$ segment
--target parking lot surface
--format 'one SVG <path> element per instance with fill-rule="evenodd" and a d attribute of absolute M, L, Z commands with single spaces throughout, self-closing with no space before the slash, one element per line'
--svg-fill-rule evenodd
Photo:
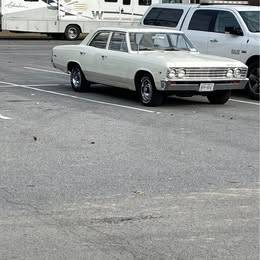
<path fill-rule="evenodd" d="M 50 63 L 51 49 L 56 45 L 72 43 L 49 40 L 0 40 L 0 253 L 1 259 L 193 259 L 259 259 L 259 103 L 246 98 L 240 93 L 236 93 L 226 105 L 210 105 L 204 97 L 182 98 L 169 97 L 163 106 L 152 108 L 143 107 L 137 100 L 133 92 L 97 85 L 88 93 L 74 93 L 69 86 L 69 76 L 54 69 Z"/>

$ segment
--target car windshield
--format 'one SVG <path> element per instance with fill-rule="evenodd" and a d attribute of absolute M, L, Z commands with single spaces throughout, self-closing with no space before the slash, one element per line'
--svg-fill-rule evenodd
<path fill-rule="evenodd" d="M 247 26 L 249 31 L 256 33 L 256 32 L 260 32 L 260 11 L 241 11 L 240 14 Z"/>
<path fill-rule="evenodd" d="M 133 32 L 129 34 L 130 38 L 131 47 L 132 51 L 152 51 L 156 50 L 175 51 L 184 50 L 189 51 L 193 49 L 194 51 L 194 48 L 190 41 L 189 41 L 185 35 L 179 33 L 151 32 Z"/>

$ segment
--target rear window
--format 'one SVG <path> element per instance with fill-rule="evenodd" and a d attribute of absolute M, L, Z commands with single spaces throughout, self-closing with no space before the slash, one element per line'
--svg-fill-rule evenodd
<path fill-rule="evenodd" d="M 213 28 L 215 21 L 217 13 L 217 11 L 211 10 L 197 10 L 199 11 L 195 11 L 192 17 L 188 28 L 189 30 L 208 31 L 213 31 L 214 28 Z"/>
<path fill-rule="evenodd" d="M 146 16 L 144 20 L 144 24 L 147 25 L 151 25 L 169 27 L 176 27 L 183 13 L 183 10 L 181 9 L 158 8 L 157 8 L 152 8 L 148 14 Z"/>

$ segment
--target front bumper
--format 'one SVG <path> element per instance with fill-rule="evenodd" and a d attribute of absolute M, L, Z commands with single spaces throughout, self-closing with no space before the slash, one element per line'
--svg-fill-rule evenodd
<path fill-rule="evenodd" d="M 240 79 L 242 80 L 222 81 L 213 81 L 215 80 L 209 81 L 181 81 L 165 80 L 161 81 L 161 90 L 164 91 L 185 91 L 200 92 L 200 84 L 203 83 L 214 83 L 214 87 L 213 91 L 222 90 L 223 90 L 244 89 L 248 81 L 248 79 Z"/>

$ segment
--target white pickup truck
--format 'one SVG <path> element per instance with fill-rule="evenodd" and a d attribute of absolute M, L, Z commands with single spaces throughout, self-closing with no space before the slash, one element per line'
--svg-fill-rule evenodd
<path fill-rule="evenodd" d="M 141 22 L 145 26 L 173 27 L 184 32 L 200 52 L 204 53 L 232 58 L 240 61 L 248 66 L 248 74 L 249 82 L 245 88 L 252 99 L 259 99 L 259 79 L 260 71 L 259 67 L 260 47 L 260 8 L 255 6 L 241 5 L 205 5 L 191 4 L 187 5 L 183 4 L 159 4 L 150 7 L 145 14 Z"/>

